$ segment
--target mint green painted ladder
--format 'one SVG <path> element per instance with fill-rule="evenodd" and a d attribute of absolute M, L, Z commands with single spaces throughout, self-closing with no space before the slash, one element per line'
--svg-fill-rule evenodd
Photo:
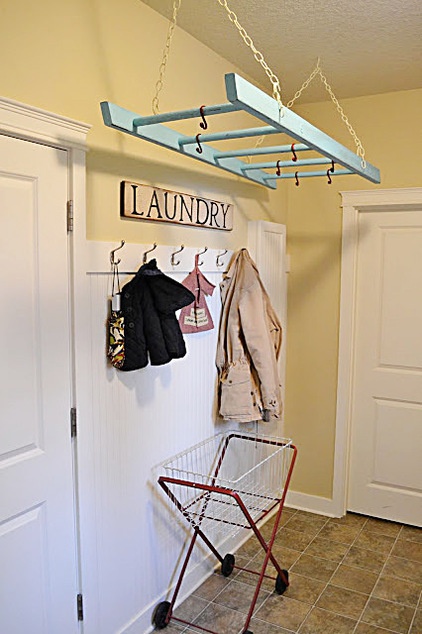
<path fill-rule="evenodd" d="M 231 73 L 225 75 L 226 91 L 228 103 L 143 117 L 107 101 L 100 103 L 105 125 L 159 145 L 209 164 L 270 188 L 275 189 L 280 179 L 309 177 L 357 174 L 374 183 L 381 183 L 379 170 L 311 124 L 284 106 L 281 114 L 277 101 L 238 75 Z M 227 113 L 245 111 L 265 124 L 255 128 L 232 130 L 222 132 L 187 136 L 167 127 L 163 123 Z M 309 152 L 320 154 L 318 158 L 298 158 L 284 161 L 248 162 L 243 161 L 238 157 L 254 157 L 264 155 L 284 155 L 292 152 L 292 144 L 273 146 L 264 146 L 225 151 L 221 151 L 208 143 L 215 141 L 264 136 L 283 133 L 289 136 L 294 144 L 294 151 L 302 153 Z M 312 169 L 316 165 L 330 166 L 322 170 Z M 332 173 L 333 161 L 335 169 Z M 303 167 L 311 168 L 298 170 Z"/>

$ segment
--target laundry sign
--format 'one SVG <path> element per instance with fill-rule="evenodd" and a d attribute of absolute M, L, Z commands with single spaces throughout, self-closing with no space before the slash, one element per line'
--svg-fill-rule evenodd
<path fill-rule="evenodd" d="M 207 199 L 199 196 L 166 190 L 138 183 L 127 181 L 121 181 L 121 207 L 120 212 L 122 216 L 133 219 L 176 223 L 177 224 L 230 231 L 233 227 L 233 204 Z"/>

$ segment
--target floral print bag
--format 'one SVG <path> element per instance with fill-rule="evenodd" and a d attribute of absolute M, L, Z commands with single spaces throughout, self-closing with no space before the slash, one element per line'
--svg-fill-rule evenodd
<path fill-rule="evenodd" d="M 125 358 L 124 325 L 124 317 L 120 307 L 120 282 L 119 278 L 118 265 L 113 263 L 112 282 L 111 312 L 108 321 L 108 350 L 107 355 L 109 360 L 114 367 L 118 369 L 122 368 Z"/>

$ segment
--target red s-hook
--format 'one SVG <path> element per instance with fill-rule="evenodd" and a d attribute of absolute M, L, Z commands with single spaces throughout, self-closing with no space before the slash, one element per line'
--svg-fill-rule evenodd
<path fill-rule="evenodd" d="M 203 151 L 199 138 L 201 136 L 200 133 L 198 133 L 195 138 L 196 138 L 197 146 L 195 149 L 196 149 L 197 153 L 201 154 Z"/>
<path fill-rule="evenodd" d="M 332 182 L 332 180 L 330 176 L 330 172 L 333 173 L 334 173 L 334 162 L 332 159 L 331 163 L 331 167 L 327 169 L 327 174 L 328 182 L 329 186 Z"/>
<path fill-rule="evenodd" d="M 296 170 L 295 175 L 295 185 L 298 186 L 300 185 L 298 176 L 298 172 Z"/>
<path fill-rule="evenodd" d="M 291 145 L 291 149 L 293 156 L 291 160 L 294 162 L 298 161 L 297 160 L 297 157 L 296 153 L 294 149 L 295 143 L 292 143 Z"/>
<path fill-rule="evenodd" d="M 280 162 L 280 160 L 277 160 L 276 167 L 276 175 L 279 176 L 281 175 Z"/>
<path fill-rule="evenodd" d="M 204 111 L 205 105 L 202 105 L 200 108 L 200 115 L 202 119 L 202 122 L 199 123 L 200 127 L 204 130 L 205 130 L 208 128 L 208 124 L 207 123 L 204 115 Z"/>

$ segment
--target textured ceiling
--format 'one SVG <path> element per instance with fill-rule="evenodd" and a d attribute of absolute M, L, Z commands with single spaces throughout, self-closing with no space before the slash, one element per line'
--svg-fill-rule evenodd
<path fill-rule="evenodd" d="M 418 88 L 422 88 L 422 0 L 228 0 L 228 4 L 265 58 L 270 67 L 281 80 L 283 102 L 287 102 L 310 74 L 320 57 L 323 70 L 337 97 L 344 98 Z M 179 26 L 245 72 L 271 94 L 271 85 L 263 70 L 244 43 L 235 27 L 229 20 L 225 9 L 215 0 L 183 0 L 177 22 Z M 301 98 L 301 103 L 330 99 L 320 80 L 316 77 Z M 172 0 L 143 0 L 147 5 L 170 19 L 172 12 Z M 167 32 L 163 32 L 163 47 Z"/>

